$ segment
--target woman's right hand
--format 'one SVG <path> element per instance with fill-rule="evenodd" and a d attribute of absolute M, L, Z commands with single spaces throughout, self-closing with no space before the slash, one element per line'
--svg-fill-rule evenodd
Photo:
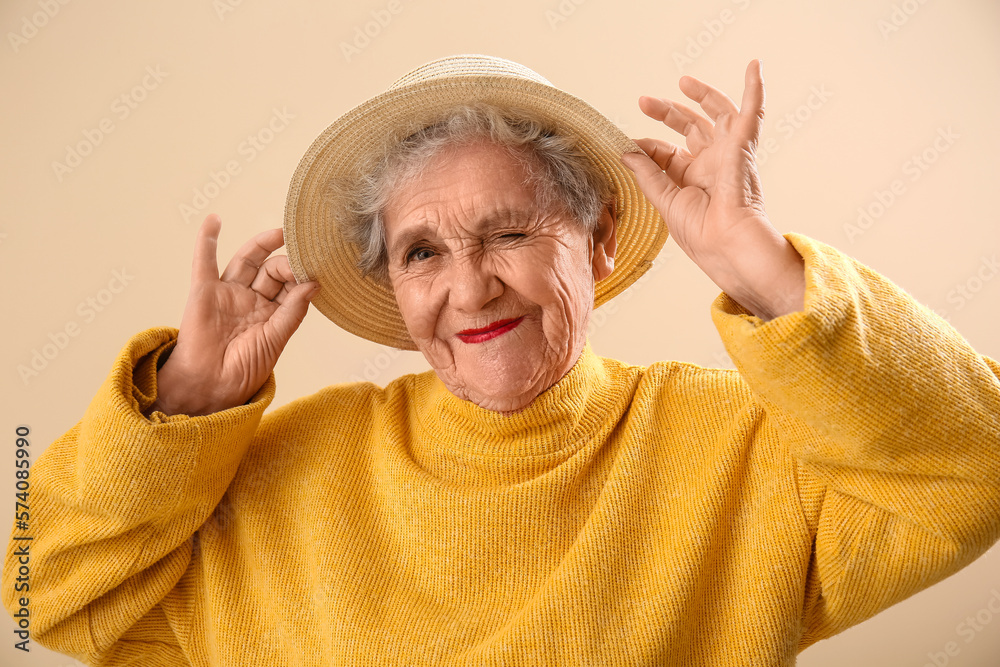
<path fill-rule="evenodd" d="M 217 261 L 217 242 L 221 227 L 220 216 L 211 213 L 202 224 L 196 239 L 189 296 L 183 314 L 177 343 L 157 375 L 157 399 L 147 412 L 159 411 L 168 414 L 204 415 L 245 404 L 267 380 L 287 342 L 307 313 L 310 299 L 320 290 L 316 281 L 297 285 L 286 256 L 269 256 L 283 245 L 282 229 L 273 229 L 256 235 L 239 249 L 220 278 Z"/>

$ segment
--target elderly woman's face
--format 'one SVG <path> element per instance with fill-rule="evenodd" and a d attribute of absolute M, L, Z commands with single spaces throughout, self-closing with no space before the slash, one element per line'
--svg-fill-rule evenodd
<path fill-rule="evenodd" d="M 605 278 L 613 268 L 614 222 L 610 212 L 604 212 L 598 229 L 592 236 L 564 210 L 538 211 L 534 189 L 525 184 L 525 169 L 500 147 L 486 141 L 458 146 L 435 157 L 419 177 L 394 194 L 384 217 L 390 277 L 398 305 L 411 337 L 448 389 L 457 396 L 494 411 L 513 411 L 523 407 L 556 382 L 572 367 L 584 347 L 595 281 Z"/>

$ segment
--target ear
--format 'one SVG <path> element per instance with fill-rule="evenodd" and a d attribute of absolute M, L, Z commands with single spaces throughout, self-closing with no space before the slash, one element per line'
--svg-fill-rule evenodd
<path fill-rule="evenodd" d="M 614 261 L 617 245 L 617 238 L 616 234 L 617 222 L 615 207 L 614 200 L 603 210 L 592 238 L 592 255 L 591 259 L 595 283 L 609 277 L 614 269 Z"/>

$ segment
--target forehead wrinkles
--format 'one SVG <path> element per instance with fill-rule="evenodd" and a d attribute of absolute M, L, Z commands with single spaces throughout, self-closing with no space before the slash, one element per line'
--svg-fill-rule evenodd
<path fill-rule="evenodd" d="M 522 215 L 535 212 L 538 208 L 534 190 L 530 185 L 505 178 L 502 170 L 495 174 L 475 174 L 467 180 L 457 176 L 446 181 L 422 185 L 419 180 L 399 191 L 393 198 L 386 210 L 396 213 L 395 218 L 402 221 L 429 219 L 436 224 L 456 222 L 465 226 L 475 225 L 482 218 L 494 217 L 506 211 L 515 211 Z"/>

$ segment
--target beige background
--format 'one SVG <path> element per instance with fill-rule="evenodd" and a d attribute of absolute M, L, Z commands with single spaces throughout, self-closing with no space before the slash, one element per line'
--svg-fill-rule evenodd
<path fill-rule="evenodd" d="M 221 263 L 250 235 L 281 223 L 287 183 L 303 151 L 331 121 L 418 64 L 453 53 L 480 52 L 516 59 L 602 110 L 632 136 L 677 136 L 640 115 L 635 100 L 642 93 L 682 99 L 676 85 L 682 72 L 701 77 L 739 98 L 745 65 L 762 56 L 768 95 L 762 173 L 768 211 L 778 230 L 801 232 L 839 247 L 889 277 L 945 316 L 981 353 L 1000 359 L 997 333 L 1000 280 L 993 280 L 1000 241 L 996 196 L 1000 86 L 1000 10 L 995 0 L 858 0 L 795 4 L 773 0 L 620 3 L 603 0 L 472 2 L 464 0 L 367 0 L 351 3 L 257 0 L 187 0 L 156 4 L 97 1 L 5 0 L 0 4 L 3 159 L 0 174 L 0 265 L 7 288 L 0 379 L 3 391 L 0 527 L 13 522 L 14 427 L 30 425 L 34 457 L 78 419 L 128 336 L 149 326 L 179 324 L 196 225 L 209 210 L 222 215 Z M 986 606 L 1000 587 L 1000 548 L 995 548 L 966 570 L 850 631 L 806 651 L 798 664 L 914 666 L 932 663 L 984 667 L 1000 661 L 1000 617 Z M 598 353 L 639 364 L 669 357 L 711 366 L 730 365 L 707 312 L 717 288 L 669 240 L 652 275 L 596 315 L 591 342 Z M 278 405 L 330 383 L 364 377 L 383 384 L 399 374 L 425 369 L 422 358 L 354 339 L 313 311 L 278 363 Z M 12 622 L 0 618 L 0 664 L 69 666 L 73 661 L 36 647 L 29 655 L 13 649 Z M 222 188 L 205 187 L 232 160 L 240 170 Z M 197 206 L 195 190 L 214 198 L 187 221 L 179 205 Z M 46 350 L 45 366 L 35 375 L 21 376 Z M 861 206 L 875 215 L 851 234 Z M 70 146 L 88 154 L 62 168 Z M 979 613 L 980 632 L 961 625 Z M 243 142 L 257 135 L 260 149 Z"/>

